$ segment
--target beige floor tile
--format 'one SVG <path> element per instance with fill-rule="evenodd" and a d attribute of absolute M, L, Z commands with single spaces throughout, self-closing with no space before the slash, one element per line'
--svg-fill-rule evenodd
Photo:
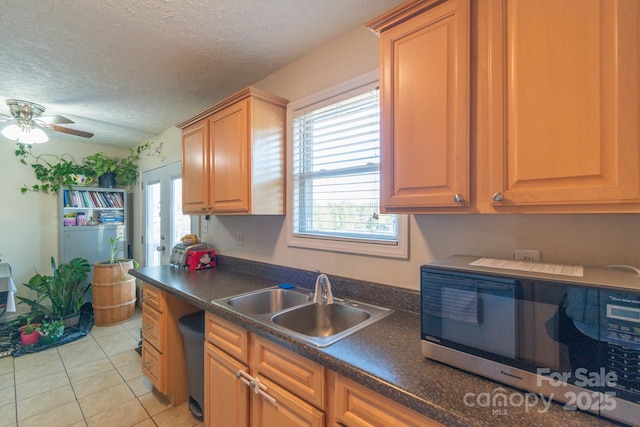
<path fill-rule="evenodd" d="M 70 427 L 87 427 L 87 425 L 86 421 L 82 420 L 69 426 Z"/>
<path fill-rule="evenodd" d="M 40 413 L 49 411 L 65 404 L 76 401 L 76 398 L 70 385 L 65 385 L 65 386 L 58 388 L 46 393 L 40 394 L 21 400 L 17 404 L 18 420 L 20 421 L 31 417 Z"/>
<path fill-rule="evenodd" d="M 16 416 L 16 408 L 15 403 L 12 403 L 4 405 L 0 405 L 0 427 L 13 427 L 17 425 Z"/>
<path fill-rule="evenodd" d="M 99 348 L 98 344 L 92 336 L 86 336 L 84 337 L 72 342 L 59 347 L 58 346 L 58 350 L 62 358 L 70 355 L 79 353 L 90 350 Z"/>
<path fill-rule="evenodd" d="M 18 401 L 43 393 L 49 392 L 49 391 L 69 384 L 69 381 L 65 371 L 60 372 L 45 376 L 20 384 L 16 384 L 16 396 Z"/>
<path fill-rule="evenodd" d="M 144 376 L 140 376 L 131 380 L 128 380 L 127 383 L 135 395 L 139 397 L 152 392 L 153 387 L 150 381 Z"/>
<path fill-rule="evenodd" d="M 66 369 L 71 369 L 88 363 L 92 363 L 107 358 L 104 352 L 101 348 L 97 347 L 97 348 L 70 354 L 62 357 L 63 363 Z"/>
<path fill-rule="evenodd" d="M 175 407 L 170 408 L 152 417 L 158 427 L 193 427 L 201 423 L 193 416 L 189 410 L 188 405 L 188 401 Z"/>
<path fill-rule="evenodd" d="M 87 423 L 89 427 L 101 427 L 105 426 L 114 427 L 128 427 L 146 420 L 150 420 L 150 417 L 138 400 L 134 398 L 133 399 L 111 408 L 110 408 L 87 419 Z"/>
<path fill-rule="evenodd" d="M 0 358 L 0 375 L 3 375 L 9 373 L 13 373 L 14 369 L 14 358 L 12 357 L 2 357 L 4 358 Z"/>
<path fill-rule="evenodd" d="M 161 394 L 154 389 L 152 392 L 143 395 L 138 398 L 148 413 L 152 416 L 156 415 L 172 407 L 171 403 Z"/>
<path fill-rule="evenodd" d="M 20 427 L 66 427 L 73 424 L 84 421 L 83 415 L 77 401 L 74 401 L 58 407 L 50 411 L 38 414 L 25 420 L 20 420 Z"/>
<path fill-rule="evenodd" d="M 57 348 L 52 348 L 44 351 L 33 353 L 18 357 L 14 357 L 15 370 L 17 371 L 28 368 L 30 369 L 39 364 L 50 362 L 52 360 L 60 357 Z"/>
<path fill-rule="evenodd" d="M 133 350 L 138 347 L 138 341 L 133 338 L 134 337 L 129 336 L 128 338 L 124 339 L 120 342 L 114 344 L 108 345 L 102 347 L 104 352 L 107 356 L 111 357 L 117 354 Z"/>
<path fill-rule="evenodd" d="M 72 384 L 97 375 L 103 373 L 113 370 L 115 369 L 112 363 L 107 357 L 96 361 L 71 368 L 67 370 L 67 374 Z"/>
<path fill-rule="evenodd" d="M 143 375 L 141 368 L 141 362 L 139 361 L 117 368 L 117 369 L 120 374 L 127 382 L 138 377 Z"/>
<path fill-rule="evenodd" d="M 15 372 L 15 380 L 16 384 L 19 384 L 59 372 L 64 372 L 64 367 L 60 358 L 56 357 L 50 360 L 50 361 L 38 364 L 28 369 L 22 369 Z"/>
<path fill-rule="evenodd" d="M 91 335 L 96 339 L 114 334 L 115 334 L 127 331 L 120 325 L 115 325 L 113 326 L 94 326 L 91 331 Z"/>
<path fill-rule="evenodd" d="M 2 389 L 0 389 L 0 406 L 3 406 L 8 404 L 15 403 L 15 397 L 16 393 L 15 391 L 15 387 L 11 386 L 12 387 L 6 387 Z"/>
<path fill-rule="evenodd" d="M 124 329 L 120 329 L 120 330 L 111 334 L 102 336 L 94 336 L 99 345 L 102 347 L 109 345 L 116 344 L 120 342 L 125 339 L 132 339 L 131 335 Z"/>
<path fill-rule="evenodd" d="M 78 399 L 86 420 L 102 412 L 110 409 L 130 400 L 135 399 L 134 395 L 125 383 L 121 383 L 108 388 L 104 388 L 97 394 L 87 396 Z"/>
<path fill-rule="evenodd" d="M 156 427 L 156 425 L 154 421 L 150 418 L 146 420 L 133 426 L 134 427 Z"/>
<path fill-rule="evenodd" d="M 141 358 L 139 354 L 134 350 L 126 352 L 120 353 L 110 357 L 110 359 L 114 366 L 117 368 L 133 363 L 141 363 Z"/>
<path fill-rule="evenodd" d="M 0 374 L 0 390 L 1 390 L 8 387 L 13 387 L 15 384 L 15 375 L 13 371 L 13 369 L 11 372 Z"/>
<path fill-rule="evenodd" d="M 113 367 L 111 370 L 71 383 L 77 398 L 81 399 L 116 385 L 125 384 L 122 378 L 116 370 Z"/>

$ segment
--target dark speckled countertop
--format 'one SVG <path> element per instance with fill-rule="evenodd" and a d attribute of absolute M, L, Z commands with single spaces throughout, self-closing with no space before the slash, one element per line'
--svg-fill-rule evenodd
<path fill-rule="evenodd" d="M 226 319 L 310 359 L 447 426 L 600 426 L 617 425 L 589 414 L 566 410 L 559 404 L 544 405 L 542 401 L 537 402 L 529 395 L 530 408 L 519 404 L 526 395 L 512 388 L 424 358 L 421 353 L 420 337 L 419 293 L 413 291 L 330 276 L 334 295 L 343 298 L 358 300 L 392 308 L 395 312 L 326 348 L 317 348 L 213 303 L 214 300 L 284 283 L 289 283 L 309 289 L 315 284 L 316 273 L 297 270 L 225 257 L 218 257 L 219 266 L 214 269 L 190 271 L 172 266 L 148 267 L 131 270 L 132 275 L 210 312 Z M 492 407 L 482 404 L 482 397 L 499 395 L 504 394 L 514 403 L 506 407 Z"/>

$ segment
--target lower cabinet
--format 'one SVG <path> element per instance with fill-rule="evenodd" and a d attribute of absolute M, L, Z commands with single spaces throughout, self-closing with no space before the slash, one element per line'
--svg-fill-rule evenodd
<path fill-rule="evenodd" d="M 155 389 L 164 395 L 175 405 L 179 404 L 188 400 L 187 375 L 183 339 L 179 327 L 178 320 L 183 316 L 200 310 L 185 301 L 147 283 L 143 283 L 142 295 L 142 372 L 153 385 Z"/>
<path fill-rule="evenodd" d="M 229 322 L 207 313 L 205 336 L 207 340 L 205 344 L 205 426 L 307 426 L 320 427 L 325 425 L 324 405 L 325 401 L 324 376 L 324 368 L 317 364 L 250 333 Z M 251 351 L 242 351 L 245 347 Z"/>
<path fill-rule="evenodd" d="M 442 425 L 434 421 L 327 369 L 316 363 L 249 332 L 238 326 L 207 312 L 205 331 L 205 426 L 250 426 L 254 427 L 287 426 L 380 426 L 414 426 L 429 427 Z"/>
<path fill-rule="evenodd" d="M 357 427 L 385 426 L 404 427 L 443 427 L 441 424 L 401 405 L 396 402 L 334 372 L 330 372 L 328 376 L 329 388 L 329 395 L 332 396 L 333 418 L 329 425 Z"/>

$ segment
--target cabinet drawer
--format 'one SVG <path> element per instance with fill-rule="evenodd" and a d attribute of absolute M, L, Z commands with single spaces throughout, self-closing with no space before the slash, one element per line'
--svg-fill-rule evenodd
<path fill-rule="evenodd" d="M 162 352 L 164 348 L 161 319 L 162 319 L 161 314 L 156 310 L 150 307 L 145 307 L 142 313 L 142 334 L 143 338 L 155 347 L 158 351 Z"/>
<path fill-rule="evenodd" d="M 146 283 L 143 283 L 142 298 L 143 303 L 157 310 L 158 312 L 163 313 L 165 305 L 164 295 L 163 291 L 150 285 Z"/>
<path fill-rule="evenodd" d="M 325 408 L 325 369 L 320 365 L 260 337 L 252 335 L 252 362 L 251 371 L 268 378 L 277 383 L 290 392 L 296 395 L 318 408 Z"/>
<path fill-rule="evenodd" d="M 163 355 L 145 340 L 142 341 L 142 372 L 151 382 L 157 390 L 164 394 L 165 392 L 164 388 L 165 386 L 164 382 L 165 378 L 164 376 Z"/>
<path fill-rule="evenodd" d="M 210 313 L 206 313 L 205 326 L 205 336 L 206 340 L 226 352 L 233 357 L 245 364 L 249 364 L 248 339 L 248 332 L 244 329 L 236 325 Z"/>
<path fill-rule="evenodd" d="M 343 424 L 352 427 L 392 426 L 403 427 L 442 427 L 441 424 L 414 411 L 400 404 L 337 374 L 332 373 L 333 390 L 330 390 L 335 400 L 335 410 L 336 424 Z"/>

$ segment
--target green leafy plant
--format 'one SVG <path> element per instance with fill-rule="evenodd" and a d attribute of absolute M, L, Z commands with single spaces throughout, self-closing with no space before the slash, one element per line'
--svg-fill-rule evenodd
<path fill-rule="evenodd" d="M 108 156 L 103 152 L 99 152 L 85 158 L 85 163 L 92 167 L 96 176 L 98 177 L 106 173 L 110 172 L 115 174 L 117 184 L 123 186 L 127 187 L 135 184 L 139 175 L 139 169 L 138 165 L 141 157 L 144 154 L 153 157 L 158 157 L 161 155 L 162 143 L 156 145 L 156 141 L 148 141 L 138 146 L 129 150 L 129 155 L 120 159 Z"/>
<path fill-rule="evenodd" d="M 44 314 L 51 318 L 61 318 L 79 312 L 84 301 L 84 297 L 91 287 L 91 283 L 83 283 L 91 269 L 87 260 L 83 258 L 75 258 L 67 263 L 63 263 L 57 266 L 53 257 L 51 257 L 51 264 L 53 275 L 35 274 L 25 286 L 36 292 L 36 300 L 19 296 L 17 297 L 21 302 L 30 306 L 33 312 Z"/>
<path fill-rule="evenodd" d="M 41 183 L 30 186 L 25 185 L 20 189 L 23 193 L 27 191 L 55 192 L 62 187 L 70 188 L 76 184 L 73 178 L 74 174 L 84 175 L 95 179 L 108 172 L 114 173 L 118 185 L 128 187 L 135 183 L 139 175 L 138 165 L 142 155 L 154 157 L 161 157 L 162 144 L 154 141 L 148 141 L 134 148 L 129 148 L 129 155 L 123 158 L 110 157 L 105 152 L 99 152 L 84 158 L 81 162 L 77 162 L 69 153 L 59 156 L 52 154 L 44 154 L 36 155 L 32 153 L 32 145 L 18 143 L 14 155 L 19 158 L 20 162 L 33 168 L 36 178 Z"/>
<path fill-rule="evenodd" d="M 19 143 L 14 155 L 19 158 L 22 164 L 29 165 L 33 168 L 36 179 L 41 183 L 30 186 L 23 185 L 20 192 L 33 191 L 41 191 L 46 193 L 50 191 L 55 192 L 62 187 L 70 187 L 75 184 L 73 177 L 74 174 L 78 174 L 88 176 L 94 175 L 93 169 L 84 163 L 78 163 L 71 155 L 66 153 L 60 156 L 49 154 L 41 154 L 36 156 L 32 152 L 32 146 Z"/>
<path fill-rule="evenodd" d="M 54 337 L 59 337 L 63 334 L 64 330 L 64 325 L 63 321 L 59 319 L 49 320 L 43 322 L 37 329 L 42 335 Z"/>

